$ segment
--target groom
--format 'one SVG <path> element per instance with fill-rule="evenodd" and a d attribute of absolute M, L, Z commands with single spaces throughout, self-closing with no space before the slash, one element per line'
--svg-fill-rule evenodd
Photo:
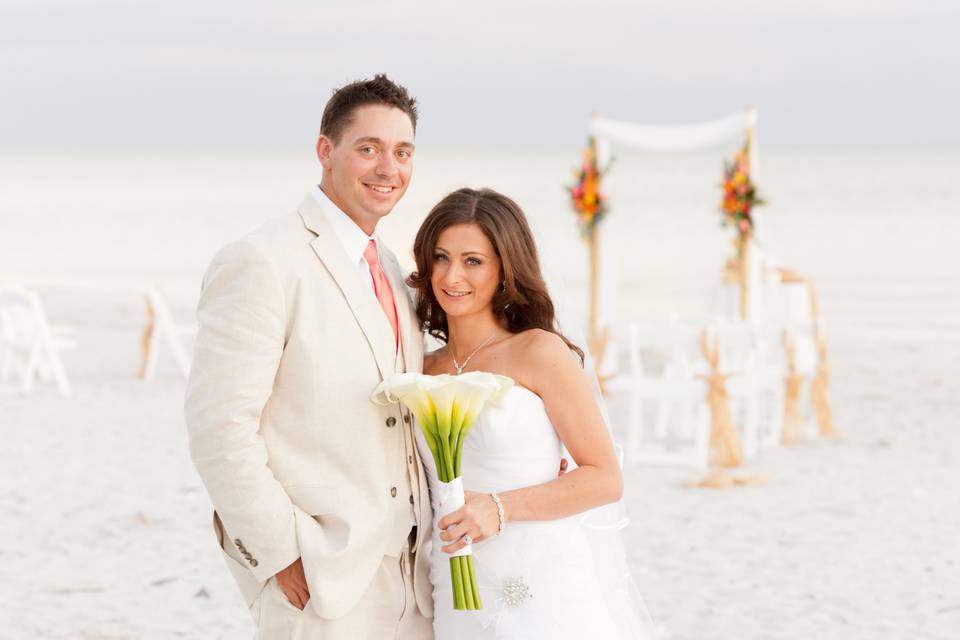
<path fill-rule="evenodd" d="M 426 480 L 418 457 L 409 413 L 396 405 L 378 406 L 369 399 L 379 381 L 395 373 L 422 369 L 422 339 L 398 262 L 374 231 L 403 195 L 411 178 L 417 112 L 414 98 L 382 74 L 372 80 L 354 82 L 336 91 L 324 109 L 317 149 L 323 178 L 294 212 L 221 249 L 206 273 L 198 309 L 199 329 L 185 406 L 192 458 L 215 506 L 214 527 L 226 559 L 258 627 L 257 638 L 361 639 L 366 638 L 432 638 L 432 590 L 428 576 L 431 513 Z"/>

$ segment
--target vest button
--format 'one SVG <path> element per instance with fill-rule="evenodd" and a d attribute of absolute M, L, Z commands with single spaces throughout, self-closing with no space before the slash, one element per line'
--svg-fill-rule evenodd
<path fill-rule="evenodd" d="M 397 493 L 397 488 L 395 487 L 391 487 L 390 492 L 391 497 L 396 497 Z"/>
<path fill-rule="evenodd" d="M 409 424 L 410 420 L 410 416 L 409 414 L 404 414 L 403 417 L 404 424 L 405 423 Z"/>
<path fill-rule="evenodd" d="M 387 418 L 386 422 L 386 426 L 389 427 L 394 427 L 396 424 L 396 418 L 392 416 L 391 416 Z"/>
<path fill-rule="evenodd" d="M 414 503 L 414 498 L 412 494 L 411 494 L 409 498 L 409 501 L 412 506 Z"/>

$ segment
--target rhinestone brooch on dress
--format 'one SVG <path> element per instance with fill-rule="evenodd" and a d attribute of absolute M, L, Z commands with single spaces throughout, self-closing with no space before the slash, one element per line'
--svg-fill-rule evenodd
<path fill-rule="evenodd" d="M 528 586 L 521 577 L 508 580 L 504 585 L 503 592 L 503 598 L 507 606 L 512 607 L 517 607 L 523 604 L 526 599 L 533 597 Z"/>

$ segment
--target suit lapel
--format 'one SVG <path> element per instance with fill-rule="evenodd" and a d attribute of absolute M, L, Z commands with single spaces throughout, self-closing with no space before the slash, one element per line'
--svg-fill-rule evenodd
<path fill-rule="evenodd" d="M 309 244 L 336 283 L 369 345 L 382 379 L 393 374 L 396 355 L 393 331 L 373 291 L 361 278 L 356 265 L 351 264 L 343 248 L 313 197 L 308 197 L 300 206 L 298 211 L 306 227 L 318 236 Z"/>

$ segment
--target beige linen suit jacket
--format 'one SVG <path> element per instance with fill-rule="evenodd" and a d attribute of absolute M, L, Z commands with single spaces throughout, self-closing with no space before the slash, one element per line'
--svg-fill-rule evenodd
<path fill-rule="evenodd" d="M 414 576 L 416 602 L 424 615 L 432 617 L 432 590 L 428 576 L 431 512 L 426 479 L 417 452 L 409 412 L 397 405 L 380 406 L 369 400 L 375 386 L 396 371 L 421 371 L 423 351 L 422 338 L 396 256 L 380 245 L 381 263 L 395 294 L 401 342 L 399 353 L 391 327 L 374 294 L 344 250 L 314 198 L 309 196 L 293 215 L 269 223 L 247 237 L 220 250 L 207 271 L 198 308 L 199 330 L 185 404 L 191 455 L 215 507 L 215 525 L 227 562 L 248 604 L 253 602 L 269 578 L 301 556 L 311 596 L 309 604 L 321 618 L 339 619 L 359 602 L 386 554 L 400 556 L 412 523 L 418 524 Z"/>

